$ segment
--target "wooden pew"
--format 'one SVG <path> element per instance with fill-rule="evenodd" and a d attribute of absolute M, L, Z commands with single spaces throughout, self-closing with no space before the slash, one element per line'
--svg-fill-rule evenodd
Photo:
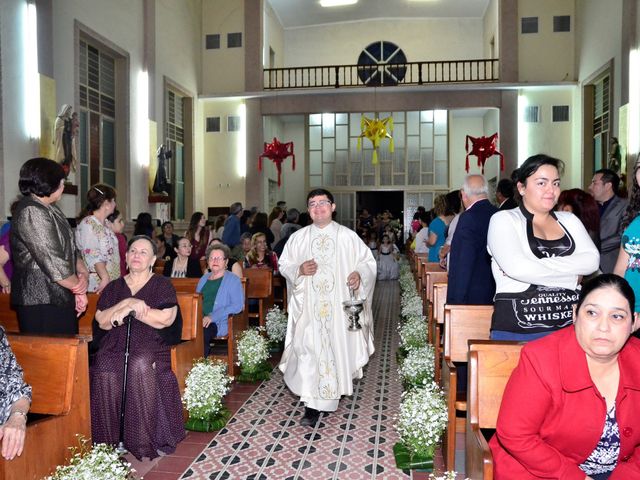
<path fill-rule="evenodd" d="M 469 478 L 489 480 L 493 480 L 493 462 L 491 450 L 480 429 L 495 429 L 500 406 L 505 387 L 512 372 L 518 363 L 523 343 L 502 341 L 474 341 L 469 343 L 469 354 L 467 426 L 465 444 L 466 473 Z"/>
<path fill-rule="evenodd" d="M 0 293 L 0 323 L 8 333 L 19 333 L 19 329 L 16 311 L 12 307 L 10 303 L 10 294 Z M 92 339 L 92 322 L 95 315 L 99 295 L 94 293 L 87 294 L 88 302 L 87 310 L 82 315 L 79 319 L 79 335 Z"/>
<path fill-rule="evenodd" d="M 247 286 L 249 282 L 246 278 L 241 278 L 245 299 L 245 306 L 243 312 L 235 315 L 230 315 L 228 321 L 228 335 L 213 339 L 214 347 L 209 356 L 215 358 L 225 361 L 227 363 L 229 375 L 235 376 L 240 373 L 237 364 L 237 340 L 240 333 L 248 328 L 247 309 Z M 195 293 L 199 279 L 189 278 L 172 278 L 171 281 L 179 295 L 182 293 L 190 294 L 200 297 L 200 305 L 197 311 L 197 325 L 198 337 L 197 341 L 200 354 L 197 358 L 204 356 L 204 345 L 202 321 L 203 316 L 201 295 Z M 183 310 L 183 323 L 186 317 Z M 183 386 L 178 379 L 182 392 Z M 190 363 L 186 372 L 192 367 Z"/>
<path fill-rule="evenodd" d="M 166 260 L 161 258 L 158 258 L 155 263 L 153 269 L 154 274 L 163 275 L 166 262 Z"/>
<path fill-rule="evenodd" d="M 182 324 L 181 343 L 174 345 L 171 349 L 171 367 L 177 379 L 181 394 L 184 393 L 186 377 L 190 370 L 195 359 L 200 358 L 204 356 L 204 346 L 202 320 L 202 296 L 193 292 L 189 293 L 185 292 L 177 292 L 177 298 L 182 316 Z"/>
<path fill-rule="evenodd" d="M 177 293 L 178 292 L 191 293 L 195 293 L 197 285 L 200 279 L 198 278 L 169 278 Z"/>
<path fill-rule="evenodd" d="M 427 253 L 416 253 L 413 257 L 412 272 L 413 270 L 416 286 L 419 292 L 419 279 L 421 275 L 421 268 L 422 262 L 429 258 Z"/>
<path fill-rule="evenodd" d="M 433 296 L 434 294 L 433 287 L 436 282 L 444 283 L 448 282 L 448 272 L 441 268 L 439 264 L 428 263 L 425 267 L 423 274 L 423 282 L 425 289 L 423 304 L 423 309 L 426 310 L 425 315 L 429 321 L 433 317 Z"/>
<path fill-rule="evenodd" d="M 265 326 L 266 320 L 266 314 L 268 310 L 272 306 L 274 301 L 273 294 L 273 280 L 274 276 L 271 270 L 267 269 L 251 268 L 247 268 L 243 270 L 244 276 L 248 279 L 247 294 L 248 299 L 254 299 L 258 301 L 258 312 L 248 312 L 248 318 L 258 318 L 259 326 Z"/>
<path fill-rule="evenodd" d="M 442 282 L 435 282 L 433 288 L 433 316 L 428 318 L 428 341 L 434 346 L 435 358 L 439 360 L 441 357 L 443 348 L 441 335 L 442 327 L 444 323 L 444 313 L 446 302 L 448 283 Z M 441 362 L 436 360 L 435 367 L 435 381 L 440 384 L 441 372 Z"/>
<path fill-rule="evenodd" d="M 282 311 L 286 313 L 287 311 L 287 283 L 285 278 L 278 274 L 274 274 L 273 277 L 274 299 L 274 303 L 279 305 Z"/>
<path fill-rule="evenodd" d="M 494 306 L 480 305 L 446 305 L 444 315 L 444 345 L 442 365 L 442 385 L 447 399 L 448 413 L 448 425 L 443 437 L 443 454 L 446 470 L 455 470 L 456 410 L 466 411 L 466 400 L 458 398 L 457 385 L 457 372 L 454 362 L 467 363 L 468 340 L 489 340 L 491 320 Z"/>
<path fill-rule="evenodd" d="M 29 415 L 38 414 L 38 418 L 29 420 L 27 427 L 24 450 L 21 456 L 9 461 L 0 458 L 0 480 L 39 480 L 52 473 L 57 465 L 65 464 L 71 455 L 67 447 L 79 445 L 75 434 L 81 434 L 90 441 L 91 435 L 88 358 L 87 339 L 80 337 L 50 337 L 8 334 L 7 337 L 19 363 L 23 367 L 25 380 L 33 389 L 33 397 Z"/>

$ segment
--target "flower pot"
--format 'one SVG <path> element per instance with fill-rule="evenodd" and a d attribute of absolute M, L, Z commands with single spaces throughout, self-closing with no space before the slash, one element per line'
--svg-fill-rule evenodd
<path fill-rule="evenodd" d="M 263 362 L 251 369 L 248 369 L 241 365 L 241 373 L 236 378 L 237 381 L 242 382 L 253 382 L 262 381 L 270 379 L 270 375 L 272 370 L 272 366 L 268 362 Z"/>
<path fill-rule="evenodd" d="M 272 353 L 279 353 L 283 351 L 284 346 L 284 342 L 276 342 L 270 341 L 269 344 L 269 352 Z"/>
<path fill-rule="evenodd" d="M 422 455 L 412 454 L 403 443 L 398 442 L 394 445 L 393 450 L 397 468 L 404 470 L 415 470 L 423 472 L 433 472 L 433 452 L 429 455 Z"/>
<path fill-rule="evenodd" d="M 231 415 L 230 411 L 224 406 L 218 412 L 206 418 L 193 418 L 190 416 L 184 427 L 189 431 L 207 432 L 219 430 L 225 426 Z"/>

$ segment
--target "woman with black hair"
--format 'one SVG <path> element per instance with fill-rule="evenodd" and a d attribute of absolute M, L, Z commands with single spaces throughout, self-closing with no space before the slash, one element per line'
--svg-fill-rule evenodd
<path fill-rule="evenodd" d="M 541 154 L 528 158 L 518 170 L 517 187 L 521 200 L 519 208 L 500 211 L 491 216 L 488 232 L 487 247 L 492 259 L 491 267 L 496 284 L 491 332 L 491 339 L 527 341 L 542 337 L 571 323 L 574 305 L 578 299 L 581 278 L 598 270 L 599 253 L 581 221 L 570 212 L 554 212 L 560 193 L 560 175 L 564 165 L 561 160 Z"/>
<path fill-rule="evenodd" d="M 72 230 L 64 214 L 55 204 L 62 197 L 65 176 L 62 166 L 53 160 L 39 157 L 27 161 L 20 169 L 19 189 L 24 196 L 17 205 L 12 221 L 11 249 L 13 254 L 14 268 L 11 293 L 11 302 L 16 308 L 20 331 L 26 333 L 53 334 L 78 334 L 77 316 L 87 308 L 87 298 L 88 272 L 82 260 L 76 256 L 77 248 Z"/>
<path fill-rule="evenodd" d="M 100 293 L 109 282 L 121 276 L 120 259 L 120 254 L 118 246 L 118 240 L 115 234 L 107 225 L 107 218 L 115 211 L 116 203 L 116 191 L 111 187 L 104 184 L 98 184 L 91 187 L 87 193 L 87 206 L 83 209 L 78 218 L 79 222 L 76 229 L 75 235 L 78 248 L 89 271 L 89 282 L 88 291 Z"/>
<path fill-rule="evenodd" d="M 211 237 L 209 228 L 206 225 L 207 220 L 204 213 L 197 211 L 192 214 L 189 226 L 184 236 L 190 241 L 192 245 L 191 258 L 198 260 L 205 258 L 206 250 L 210 242 Z"/>

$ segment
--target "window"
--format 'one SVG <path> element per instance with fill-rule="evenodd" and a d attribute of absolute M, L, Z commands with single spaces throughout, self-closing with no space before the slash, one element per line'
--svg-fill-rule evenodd
<path fill-rule="evenodd" d="M 243 33 L 240 32 L 236 33 L 231 33 L 227 34 L 227 47 L 229 48 L 233 48 L 242 47 L 242 34 Z"/>
<path fill-rule="evenodd" d="M 228 119 L 227 130 L 229 132 L 236 132 L 240 130 L 240 117 L 238 116 L 228 116 L 227 121 Z"/>
<path fill-rule="evenodd" d="M 166 167 L 167 180 L 169 184 L 169 193 L 171 197 L 171 218 L 178 219 L 185 219 L 185 167 L 184 163 L 185 141 L 185 136 L 184 132 L 185 124 L 184 110 L 185 96 L 177 91 L 167 87 L 165 100 L 166 104 L 165 121 L 165 129 L 166 141 L 165 145 L 170 153 L 167 157 Z"/>
<path fill-rule="evenodd" d="M 570 32 L 570 15 L 566 15 L 562 16 L 553 16 L 553 32 Z"/>
<path fill-rule="evenodd" d="M 523 34 L 538 33 L 538 17 L 521 17 L 521 33 Z"/>
<path fill-rule="evenodd" d="M 206 120 L 206 132 L 220 132 L 220 117 L 207 117 Z"/>
<path fill-rule="evenodd" d="M 220 49 L 220 34 L 209 34 L 207 35 L 206 36 L 206 49 Z"/>
<path fill-rule="evenodd" d="M 78 87 L 80 104 L 79 113 L 79 140 L 80 198 L 85 198 L 90 185 L 101 182 L 117 188 L 116 183 L 116 64 L 115 57 L 103 47 L 99 47 L 82 38 L 79 43 L 78 72 Z"/>
<path fill-rule="evenodd" d="M 552 122 L 569 122 L 569 105 L 554 105 L 552 108 Z"/>
<path fill-rule="evenodd" d="M 524 121 L 528 123 L 536 123 L 540 122 L 539 111 L 539 107 L 537 106 L 526 106 L 524 112 Z"/>

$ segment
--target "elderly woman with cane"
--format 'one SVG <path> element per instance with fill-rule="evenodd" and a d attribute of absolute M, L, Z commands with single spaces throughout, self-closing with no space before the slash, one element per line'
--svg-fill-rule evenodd
<path fill-rule="evenodd" d="M 97 443 L 121 444 L 138 459 L 145 457 L 152 458 L 173 452 L 178 444 L 185 436 L 178 383 L 170 365 L 170 346 L 179 342 L 182 324 L 175 291 L 169 279 L 153 273 L 152 269 L 156 259 L 156 245 L 148 236 L 135 236 L 130 240 L 126 256 L 129 272 L 126 276 L 113 281 L 105 287 L 98 302 L 94 326 L 94 338 L 97 348 L 90 371 L 91 394 L 92 440 Z"/>

